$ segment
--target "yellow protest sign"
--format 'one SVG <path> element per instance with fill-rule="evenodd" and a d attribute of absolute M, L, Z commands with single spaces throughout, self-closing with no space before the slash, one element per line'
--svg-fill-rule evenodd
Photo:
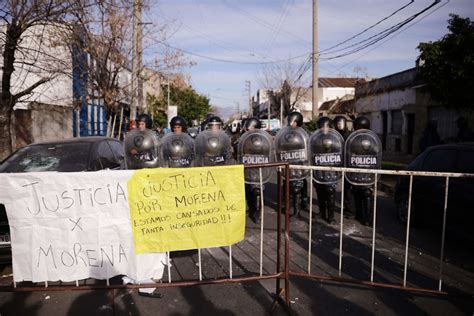
<path fill-rule="evenodd" d="M 128 183 L 128 193 L 132 227 L 136 253 L 160 252 L 224 246 L 230 245 L 243 239 L 245 228 L 245 194 L 243 165 L 188 168 L 143 169 L 135 171 Z"/>

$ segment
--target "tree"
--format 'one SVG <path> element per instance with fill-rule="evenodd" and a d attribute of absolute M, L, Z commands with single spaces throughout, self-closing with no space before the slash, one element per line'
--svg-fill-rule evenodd
<path fill-rule="evenodd" d="M 20 102 L 30 103 L 43 90 L 48 89 L 47 85 L 53 86 L 60 75 L 70 78 L 74 75 L 80 76 L 84 97 L 103 100 L 108 116 L 119 109 L 129 101 L 129 84 L 126 79 L 127 66 L 131 57 L 131 41 L 130 20 L 133 0 L 27 0 L 23 1 L 5 0 L 0 2 L 0 26 L 1 80 L 0 103 L 0 159 L 10 154 L 14 148 L 14 142 L 12 121 L 14 106 Z M 156 53 L 152 64 L 147 66 L 157 70 L 169 70 L 190 64 L 184 59 L 179 51 L 162 50 Z M 163 43 L 169 35 L 166 24 L 155 24 L 148 28 L 143 42 Z M 33 41 L 36 45 L 27 45 Z M 54 55 L 59 50 L 62 54 Z M 78 71 L 77 63 L 81 65 Z M 77 108 L 82 104 L 76 103 Z"/>
<path fill-rule="evenodd" d="M 474 103 L 474 23 L 468 18 L 462 18 L 457 15 L 451 15 L 448 27 L 449 32 L 441 39 L 434 42 L 424 43 L 420 43 L 418 47 L 420 54 L 417 60 L 420 65 L 419 69 L 422 77 L 427 84 L 426 89 L 434 100 L 447 107 L 472 110 Z"/>
<path fill-rule="evenodd" d="M 0 104 L 0 157 L 4 157 L 11 153 L 13 147 L 12 140 L 12 116 L 14 107 L 19 101 L 24 101 L 32 94 L 34 90 L 55 78 L 61 70 L 58 65 L 62 62 L 55 56 L 43 54 L 42 45 L 56 45 L 50 41 L 43 41 L 47 25 L 61 25 L 72 22 L 71 13 L 78 8 L 88 6 L 87 0 L 75 1 L 61 1 L 39 0 L 22 1 L 6 0 L 0 6 L 0 18 L 3 22 L 0 35 L 0 50 L 2 57 L 1 64 L 2 68 L 1 79 Z M 22 78 L 29 78 L 28 82 L 20 86 L 14 86 L 17 79 L 14 74 L 16 70 L 23 71 Z M 25 44 L 33 41 L 37 44 L 33 46 Z M 29 41 L 25 40 L 26 35 Z"/>
<path fill-rule="evenodd" d="M 296 109 L 297 104 L 305 95 L 308 92 L 309 88 L 303 88 L 309 86 L 309 83 L 307 79 L 304 75 L 310 69 L 311 63 L 309 63 L 310 59 L 308 57 L 304 63 L 300 65 L 289 62 L 281 64 L 278 63 L 266 65 L 261 69 L 258 76 L 260 87 L 273 91 L 268 96 L 270 100 L 271 112 L 275 116 L 279 116 L 281 101 L 283 104 L 283 115 L 285 116 Z"/>
<path fill-rule="evenodd" d="M 178 107 L 178 115 L 184 117 L 188 123 L 189 126 L 193 120 L 202 121 L 207 113 L 211 112 L 212 108 L 207 97 L 199 94 L 195 90 L 190 87 L 178 87 L 170 84 L 170 104 Z M 167 125 L 166 119 L 163 123 L 163 114 L 166 113 L 167 105 L 167 94 L 163 93 L 159 98 L 149 96 L 151 112 L 154 118 L 154 123 L 163 126 Z"/>
<path fill-rule="evenodd" d="M 133 0 L 96 0 L 95 6 L 77 12 L 78 25 L 73 25 L 71 46 L 73 50 L 86 53 L 91 61 L 83 70 L 85 74 L 84 76 L 89 92 L 94 98 L 103 100 L 106 111 L 109 117 L 113 114 L 119 114 L 121 109 L 130 102 L 131 98 L 130 88 L 131 80 L 124 80 L 132 59 L 131 23 L 133 12 Z M 194 65 L 185 59 L 180 51 L 165 49 L 154 52 L 152 59 L 146 61 L 147 69 L 142 65 L 138 72 L 143 81 L 150 80 L 154 76 L 160 76 L 162 81 L 164 77 L 159 73 L 174 70 L 186 66 Z M 145 49 L 157 43 L 164 43 L 169 36 L 171 24 L 161 23 L 145 23 L 147 25 L 142 39 Z M 139 104 L 138 112 L 142 113 L 144 109 L 144 104 Z M 137 97 L 143 91 L 143 87 L 138 87 Z M 142 2 L 142 10 L 150 10 Z"/>

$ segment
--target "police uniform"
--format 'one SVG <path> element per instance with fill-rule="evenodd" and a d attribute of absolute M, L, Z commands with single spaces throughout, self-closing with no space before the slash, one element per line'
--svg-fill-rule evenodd
<path fill-rule="evenodd" d="M 372 184 L 368 185 L 352 185 L 352 189 L 354 197 L 356 212 L 356 219 L 362 224 L 368 226 L 373 226 L 373 189 Z M 354 122 L 354 130 L 357 131 L 363 129 L 370 130 L 370 122 L 367 117 L 362 116 L 358 116 Z"/>
<path fill-rule="evenodd" d="M 321 216 L 324 220 L 331 224 L 335 223 L 334 217 L 335 201 L 336 183 L 320 183 L 313 179 L 313 184 L 316 190 L 318 200 L 318 204 Z M 318 129 L 325 129 L 329 130 L 332 126 L 331 125 L 331 120 L 327 117 L 323 116 L 317 121 Z"/>
<path fill-rule="evenodd" d="M 344 180 L 344 214 L 345 218 L 351 219 L 355 217 L 354 210 L 353 200 L 352 187 L 345 177 Z M 333 121 L 335 130 L 341 134 L 345 142 L 350 134 L 350 132 L 347 127 L 347 119 L 343 116 L 336 116 Z"/>
<path fill-rule="evenodd" d="M 238 160 L 245 165 L 260 164 L 268 163 L 272 161 L 272 137 L 265 131 L 260 131 L 261 123 L 259 119 L 251 117 L 245 121 L 244 130 L 247 130 L 242 136 L 238 144 Z M 262 168 L 262 179 L 260 179 L 260 173 L 258 168 L 245 168 L 245 191 L 247 204 L 250 218 L 256 223 L 260 223 L 261 211 L 261 189 L 264 190 L 264 185 L 260 186 L 260 180 L 263 184 L 269 181 L 272 171 L 268 168 Z"/>
<path fill-rule="evenodd" d="M 276 161 L 292 164 L 307 165 L 308 163 L 308 154 L 307 147 L 308 133 L 301 127 L 303 124 L 303 116 L 298 112 L 293 112 L 288 115 L 288 126 L 282 129 L 276 134 L 275 139 Z M 307 178 L 309 174 L 309 170 L 295 169 L 290 169 L 290 204 L 293 209 L 291 216 L 299 216 L 301 210 L 307 207 Z"/>

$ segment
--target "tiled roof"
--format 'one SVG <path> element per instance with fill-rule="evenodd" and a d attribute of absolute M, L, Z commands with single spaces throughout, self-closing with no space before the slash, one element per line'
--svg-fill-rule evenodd
<path fill-rule="evenodd" d="M 336 77 L 332 78 L 326 77 L 320 77 L 318 80 L 318 85 L 320 88 L 329 87 L 355 87 L 356 83 L 365 82 L 365 80 L 360 78 L 352 78 Z"/>

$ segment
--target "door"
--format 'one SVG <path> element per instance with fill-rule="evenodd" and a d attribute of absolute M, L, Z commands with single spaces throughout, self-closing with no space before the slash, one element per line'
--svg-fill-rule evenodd
<path fill-rule="evenodd" d="M 413 139 L 415 131 L 415 114 L 413 113 L 408 113 L 407 115 L 406 113 L 407 123 L 407 154 L 412 154 L 413 152 Z"/>

